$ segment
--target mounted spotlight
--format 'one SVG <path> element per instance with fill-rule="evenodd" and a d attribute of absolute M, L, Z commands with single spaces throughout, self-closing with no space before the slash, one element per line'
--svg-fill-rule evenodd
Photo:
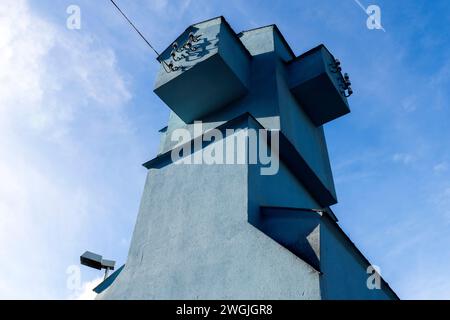
<path fill-rule="evenodd" d="M 195 42 L 196 40 L 195 41 L 195 37 L 193 33 L 194 32 L 190 32 L 188 38 L 190 42 Z"/>
<path fill-rule="evenodd" d="M 170 53 L 170 61 L 167 62 L 163 60 L 158 59 L 164 68 L 165 72 L 170 73 L 179 70 L 180 68 L 179 66 L 175 66 L 174 63 L 188 58 L 190 52 L 198 51 L 198 47 L 193 44 L 198 42 L 202 35 L 195 36 L 193 32 L 190 32 L 187 39 L 185 43 L 179 46 L 177 41 L 173 42 L 171 46 L 172 50 Z M 187 52 L 187 55 L 183 54 Z"/>
<path fill-rule="evenodd" d="M 186 58 L 186 56 L 182 53 L 181 52 L 181 56 L 179 56 L 178 58 L 177 53 L 174 49 L 171 53 L 172 60 L 176 62 Z"/>
<path fill-rule="evenodd" d="M 196 51 L 197 49 L 197 47 L 192 44 L 198 42 L 201 36 L 200 35 L 196 36 L 195 37 L 194 33 L 190 32 L 188 36 L 188 39 L 184 46 L 189 51 Z"/>
<path fill-rule="evenodd" d="M 169 69 L 172 71 L 176 71 L 180 68 L 178 66 L 174 66 L 173 62 L 171 60 L 168 65 Z"/>
<path fill-rule="evenodd" d="M 347 72 L 346 74 L 345 72 L 344 77 L 344 82 L 347 87 L 349 87 L 351 85 L 350 78 Z"/>
<path fill-rule="evenodd" d="M 347 91 L 348 92 L 345 96 L 345 97 L 349 97 L 353 94 L 353 90 L 352 90 L 351 86 L 348 86 Z"/>
<path fill-rule="evenodd" d="M 333 61 L 335 62 L 329 65 L 332 67 L 332 70 L 329 70 L 334 73 L 341 72 L 342 70 L 341 64 L 340 60 L 336 59 Z"/>
<path fill-rule="evenodd" d="M 105 269 L 104 281 L 107 278 L 109 270 L 114 270 L 115 265 L 115 261 L 103 259 L 101 255 L 96 254 L 89 251 L 87 251 L 82 255 L 80 257 L 80 262 L 81 264 L 98 270 Z"/>
<path fill-rule="evenodd" d="M 350 97 L 353 93 L 353 91 L 351 87 L 351 83 L 350 78 L 348 74 L 349 73 L 345 73 L 343 79 L 344 77 L 344 92 L 346 91 L 349 93 L 345 94 L 345 97 Z"/>
<path fill-rule="evenodd" d="M 195 51 L 196 49 L 196 47 L 195 49 L 190 41 L 186 42 L 184 45 L 184 49 L 188 51 Z"/>

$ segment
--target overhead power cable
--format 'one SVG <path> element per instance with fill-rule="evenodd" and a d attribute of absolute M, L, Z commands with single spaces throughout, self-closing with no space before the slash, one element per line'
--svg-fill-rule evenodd
<path fill-rule="evenodd" d="M 110 1 L 116 8 L 127 21 L 140 36 L 146 43 L 155 53 L 159 58 L 160 54 L 158 52 L 150 43 L 139 30 L 133 23 L 120 8 L 116 3 L 114 0 L 110 0 Z M 157 60 L 159 61 L 158 57 Z"/>

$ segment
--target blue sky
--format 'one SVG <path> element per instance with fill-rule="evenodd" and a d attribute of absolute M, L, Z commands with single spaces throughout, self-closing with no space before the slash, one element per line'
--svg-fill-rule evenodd
<path fill-rule="evenodd" d="M 158 130 L 166 125 L 169 109 L 151 92 L 158 67 L 153 54 L 117 13 L 108 0 L 1 0 L 0 7 L 0 272 L 0 298 L 86 298 L 88 290 L 98 279 L 99 273 L 81 268 L 82 286 L 76 290 L 67 289 L 67 268 L 78 263 L 79 256 L 86 248 L 121 262 L 125 262 L 146 173 L 141 164 L 156 155 L 159 139 Z M 450 112 L 450 39 L 447 33 L 450 22 L 450 2 L 444 0 L 360 1 L 365 6 L 375 4 L 381 7 L 381 21 L 386 32 L 366 28 L 367 17 L 354 0 L 241 1 L 151 0 L 130 1 L 116 0 L 160 51 L 190 24 L 223 14 L 237 32 L 273 23 L 277 24 L 297 55 L 322 42 L 341 60 L 345 71 L 349 72 L 355 93 L 350 100 L 352 114 L 326 125 L 325 129 L 339 201 L 333 208 L 343 228 L 372 263 L 381 267 L 382 274 L 402 299 L 450 298 L 450 249 L 450 132 L 449 128 Z M 81 6 L 81 30 L 66 29 L 66 8 L 72 4 Z"/>

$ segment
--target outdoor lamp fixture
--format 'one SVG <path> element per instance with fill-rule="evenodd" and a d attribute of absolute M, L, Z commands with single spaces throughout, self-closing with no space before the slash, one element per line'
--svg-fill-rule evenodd
<path fill-rule="evenodd" d="M 347 90 L 348 94 L 345 94 L 346 97 L 350 97 L 353 93 L 353 91 L 351 87 L 351 83 L 350 78 L 347 72 L 346 74 L 345 72 L 344 77 L 344 91 Z"/>
<path fill-rule="evenodd" d="M 176 71 L 180 68 L 178 66 L 174 66 L 173 62 L 171 61 L 170 61 L 167 66 L 168 66 L 171 71 Z"/>
<path fill-rule="evenodd" d="M 353 93 L 353 91 L 351 87 L 349 86 L 347 90 L 348 92 L 349 93 L 345 94 L 345 98 L 346 96 L 347 98 L 351 96 Z"/>
<path fill-rule="evenodd" d="M 178 61 L 184 58 L 185 58 L 185 56 L 182 52 L 184 51 L 182 50 L 183 49 L 179 50 L 177 41 L 176 43 L 175 41 L 172 45 L 171 58 L 172 56 L 173 61 Z M 181 53 L 181 57 L 177 57 L 177 53 Z"/>
<path fill-rule="evenodd" d="M 296 210 L 306 212 L 311 212 L 316 213 L 320 215 L 326 214 L 328 212 L 326 208 L 296 208 Z"/>
<path fill-rule="evenodd" d="M 193 45 L 193 44 L 198 42 L 201 37 L 201 35 L 199 35 L 195 36 L 194 33 L 190 32 L 187 40 L 182 46 L 179 46 L 177 42 L 175 42 L 172 44 L 172 48 L 174 52 L 179 53 L 183 53 L 184 51 L 188 52 L 193 51 L 195 51 L 199 48 Z"/>
<path fill-rule="evenodd" d="M 109 269 L 110 270 L 114 270 L 115 265 L 115 261 L 103 259 L 101 255 L 96 254 L 89 251 L 87 251 L 82 255 L 80 257 L 80 262 L 81 264 L 98 270 L 105 269 L 104 281 L 107 278 Z"/>
<path fill-rule="evenodd" d="M 330 64 L 331 70 L 331 72 L 335 73 L 340 72 L 342 71 L 341 64 L 340 60 L 336 59 L 335 59 L 333 63 Z"/>
<path fill-rule="evenodd" d="M 180 68 L 179 66 L 175 66 L 173 62 L 177 62 L 188 57 L 184 53 L 190 54 L 188 53 L 194 52 L 198 50 L 198 46 L 195 46 L 194 43 L 197 43 L 201 37 L 201 35 L 195 36 L 193 32 L 190 32 L 187 40 L 183 45 L 179 46 L 177 42 L 172 43 L 172 50 L 170 54 L 172 60 L 167 63 L 165 61 L 161 61 L 163 65 L 164 69 L 167 73 L 173 72 L 179 70 Z"/>
<path fill-rule="evenodd" d="M 195 51 L 199 48 L 195 46 L 193 46 L 193 42 L 194 43 L 198 42 L 201 36 L 201 35 L 196 36 L 191 32 L 190 31 L 188 38 L 188 39 L 184 46 L 188 51 Z"/>
<path fill-rule="evenodd" d="M 353 93 L 349 76 L 346 72 L 341 80 L 340 78 L 342 91 L 340 92 L 346 97 L 350 97 Z M 339 59 L 334 59 L 334 60 L 330 65 L 329 63 L 330 69 L 330 71 L 334 73 L 338 73 L 342 71 L 341 63 Z"/>

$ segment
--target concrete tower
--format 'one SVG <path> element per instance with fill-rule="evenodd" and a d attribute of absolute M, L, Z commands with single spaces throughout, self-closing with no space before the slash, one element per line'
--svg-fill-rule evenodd
<path fill-rule="evenodd" d="M 236 34 L 222 16 L 189 26 L 176 40 L 177 46 L 170 46 L 160 56 L 161 65 L 154 91 L 172 110 L 167 127 L 161 130 L 161 144 L 158 156 L 144 164 L 148 173 L 127 262 L 96 289 L 101 299 L 397 299 L 396 295 L 381 278 L 379 289 L 368 286 L 368 268 L 370 264 L 340 228 L 330 207 L 337 201 L 323 129 L 324 124 L 350 112 L 347 101 L 350 92 L 348 79 L 341 74 L 340 64 L 322 44 L 296 57 L 276 26 L 272 25 Z M 253 164 L 249 161 L 253 146 L 249 131 L 267 129 L 269 139 L 265 140 L 258 136 L 259 147 L 263 139 L 271 151 L 272 160 L 278 162 L 275 172 L 260 160 Z M 243 151 L 247 161 L 238 164 L 211 164 L 188 160 L 213 151 L 223 150 L 224 158 Z M 192 139 L 179 142 L 180 128 L 189 133 Z M 180 164 L 173 159 L 174 151 L 182 149 Z M 231 143 L 241 138 L 244 132 L 244 147 Z M 202 121 L 203 131 L 196 130 L 194 121 Z"/>

